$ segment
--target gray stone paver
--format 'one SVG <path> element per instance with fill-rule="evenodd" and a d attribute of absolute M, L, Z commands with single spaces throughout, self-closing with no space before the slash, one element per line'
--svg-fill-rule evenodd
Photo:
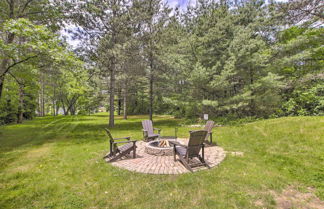
<path fill-rule="evenodd" d="M 121 168 L 136 172 L 152 174 L 181 174 L 191 172 L 183 166 L 179 160 L 175 162 L 172 156 L 158 156 L 147 154 L 145 151 L 145 147 L 146 143 L 142 141 L 137 141 L 137 158 L 133 159 L 132 154 L 125 158 L 123 158 L 117 161 L 112 163 L 112 165 Z M 218 165 L 222 161 L 223 161 L 227 153 L 221 147 L 217 146 L 206 146 L 205 149 L 205 159 L 208 163 L 210 167 L 214 167 Z M 193 168 L 194 172 L 207 169 L 203 166 Z M 179 143 L 187 144 L 188 139 L 178 139 Z"/>

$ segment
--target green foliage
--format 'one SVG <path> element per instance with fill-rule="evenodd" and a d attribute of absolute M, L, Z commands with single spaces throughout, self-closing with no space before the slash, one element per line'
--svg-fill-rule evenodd
<path fill-rule="evenodd" d="M 285 115 L 323 115 L 323 87 L 324 83 L 323 72 L 324 67 L 323 54 L 324 47 L 323 46 L 324 40 L 322 35 L 323 33 L 323 28 L 305 28 L 294 26 L 284 31 L 279 34 L 280 37 L 276 52 L 281 56 L 276 58 L 274 65 L 279 73 L 284 76 L 284 79 L 287 84 L 285 96 L 286 100 L 282 106 Z"/>
<path fill-rule="evenodd" d="M 17 120 L 18 100 L 18 96 L 16 92 L 18 92 L 18 86 L 14 81 L 13 83 L 12 78 L 10 83 L 9 81 L 6 85 L 6 91 L 4 91 L 3 96 L 3 97 L 0 101 L 0 124 L 4 124 L 16 122 Z"/>
<path fill-rule="evenodd" d="M 17 121 L 17 108 L 18 108 L 16 104 L 18 103 L 16 101 L 16 103 L 11 100 L 12 99 L 8 99 L 4 102 L 1 102 L 0 105 L 1 114 L 0 115 L 0 125 L 11 123 L 13 123 Z"/>
<path fill-rule="evenodd" d="M 267 117 L 276 112 L 280 106 L 282 102 L 281 91 L 285 86 L 283 82 L 283 77 L 272 73 L 268 73 L 268 75 L 260 79 L 255 83 L 252 86 L 253 95 L 255 95 L 254 98 L 255 103 L 256 107 L 255 107 L 258 112 L 262 113 L 263 116 Z"/>
<path fill-rule="evenodd" d="M 315 26 L 319 19 L 311 16 L 317 14 L 317 7 L 299 24 L 289 21 L 286 16 L 298 13 L 294 3 L 276 3 L 253 0 L 236 2 L 230 0 L 218 1 L 200 1 L 184 10 L 176 9 L 172 12 L 161 0 L 144 1 L 138 0 L 127 3 L 123 0 L 114 1 L 110 0 L 94 1 L 49 2 L 45 0 L 37 4 L 33 2 L 28 10 L 39 10 L 41 5 L 47 5 L 44 10 L 57 5 L 57 17 L 63 14 L 67 15 L 66 23 L 75 24 L 77 29 L 70 31 L 76 38 L 81 39 L 79 46 L 75 53 L 68 50 L 51 27 L 41 23 L 38 16 L 13 16 L 3 14 L 0 30 L 7 35 L 0 38 L 0 55 L 2 60 L 8 60 L 7 67 L 21 60 L 26 62 L 13 66 L 4 81 L 21 83 L 10 91 L 10 83 L 4 85 L 11 96 L 10 103 L 17 113 L 23 110 L 25 116 L 31 118 L 36 108 L 39 115 L 54 114 L 63 109 L 65 114 L 86 114 L 94 112 L 101 106 L 108 106 L 113 113 L 117 109 L 125 114 L 144 114 L 149 113 L 170 114 L 195 120 L 207 112 L 214 119 L 227 117 L 237 120 L 241 118 L 265 118 L 292 115 L 323 115 L 323 59 L 324 49 L 323 28 Z M 10 2 L 0 3 L 4 11 L 8 11 Z M 24 105 L 20 105 L 21 101 L 21 91 L 26 91 Z M 309 9 L 313 3 L 306 2 L 299 7 Z M 110 114 L 110 123 L 113 123 L 114 114 Z M 10 34 L 15 36 L 11 41 L 7 38 Z M 3 99 L 1 102 L 2 108 L 7 101 Z"/>
<path fill-rule="evenodd" d="M 291 97 L 287 102 L 283 104 L 283 108 L 288 115 L 323 115 L 324 111 L 324 85 L 322 84 L 318 84 L 314 86 L 309 88 L 310 87 L 306 87 L 303 89 L 295 90 L 292 95 L 292 99 Z"/>
<path fill-rule="evenodd" d="M 3 23 L 3 31 L 14 34 L 17 38 L 25 41 L 19 42 L 14 42 L 6 44 L 2 43 L 2 47 L 0 55 L 4 59 L 7 57 L 18 60 L 22 60 L 31 57 L 44 56 L 48 56 L 55 59 L 55 56 L 62 51 L 62 47 L 59 46 L 59 42 L 56 36 L 44 26 L 40 25 L 35 25 L 30 21 L 24 18 L 12 19 L 7 21 Z"/>
<path fill-rule="evenodd" d="M 84 69 L 85 69 L 84 63 L 77 58 L 74 54 L 65 49 L 58 37 L 45 26 L 33 24 L 30 20 L 21 18 L 17 19 L 9 19 L 1 24 L 1 28 L 5 33 L 12 34 L 19 41 L 5 42 L 1 41 L 0 57 L 5 60 L 9 60 L 9 67 L 6 69 L 0 69 L 1 77 L 5 78 L 3 87 L 5 92 L 0 99 L 0 109 L 2 113 L 0 119 L 0 123 L 20 122 L 19 115 L 26 119 L 32 119 L 35 115 L 36 108 L 43 108 L 42 112 L 46 114 L 45 108 L 51 108 L 53 112 L 57 105 L 58 96 L 55 91 L 58 91 L 60 97 L 65 97 L 67 102 L 66 106 L 70 107 L 68 111 L 75 111 L 74 107 L 77 99 L 90 90 L 87 86 L 87 74 Z M 37 97 L 41 96 L 45 103 L 45 92 L 53 101 L 51 105 L 45 105 L 37 104 Z"/>
<path fill-rule="evenodd" d="M 186 108 L 179 107 L 175 105 L 171 106 L 174 110 L 183 109 L 183 111 L 176 111 L 187 117 L 196 117 L 204 113 L 208 113 L 213 117 L 226 117 L 231 114 L 234 118 L 257 117 L 269 118 L 274 116 L 293 115 L 304 115 L 323 114 L 321 107 L 322 100 L 318 93 L 314 93 L 313 87 L 323 82 L 322 68 L 323 70 L 323 28 L 310 28 L 298 26 L 292 26 L 284 30 L 280 30 L 281 21 L 276 19 L 278 14 L 270 11 L 273 5 L 266 5 L 261 1 L 246 1 L 231 9 L 213 2 L 204 3 L 199 1 L 197 6 L 177 17 L 179 21 L 174 20 L 166 29 L 165 33 L 173 36 L 166 37 L 164 62 L 169 67 L 171 72 L 168 77 L 169 81 L 173 86 L 174 92 L 171 88 L 163 94 L 174 100 L 180 100 L 190 108 L 191 101 L 203 107 L 195 110 L 200 112 L 185 111 Z M 191 116 L 184 112 L 192 112 Z M 178 85 L 181 80 L 180 92 Z M 296 105 L 292 111 L 292 104 Z M 181 20 L 185 24 L 180 24 Z M 181 102 L 172 102 L 176 104 Z"/>

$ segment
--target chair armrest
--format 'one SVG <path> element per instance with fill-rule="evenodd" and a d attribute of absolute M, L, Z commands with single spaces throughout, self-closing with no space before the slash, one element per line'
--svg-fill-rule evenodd
<path fill-rule="evenodd" d="M 127 139 L 129 141 L 131 137 L 122 137 L 120 138 L 114 138 L 114 140 L 116 140 Z"/>
<path fill-rule="evenodd" d="M 177 146 L 181 146 L 186 148 L 189 146 L 185 145 L 184 145 L 178 142 L 174 142 L 170 141 L 168 142 L 174 146 L 174 147 Z"/>
<path fill-rule="evenodd" d="M 126 143 L 130 143 L 131 142 L 136 143 L 136 140 L 130 140 L 128 141 L 122 141 L 114 142 L 113 144 Z"/>
<path fill-rule="evenodd" d="M 143 133 L 143 135 L 144 137 L 148 137 L 148 131 L 144 129 L 142 129 Z"/>
<path fill-rule="evenodd" d="M 159 133 L 160 135 L 161 129 L 157 128 L 153 128 L 153 129 L 158 131 L 158 135 Z"/>

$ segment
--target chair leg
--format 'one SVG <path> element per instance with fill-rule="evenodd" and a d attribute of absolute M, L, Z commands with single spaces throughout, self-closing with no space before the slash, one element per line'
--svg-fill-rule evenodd
<path fill-rule="evenodd" d="M 205 147 L 203 143 L 202 146 L 202 158 L 204 162 L 204 147 Z"/>
<path fill-rule="evenodd" d="M 114 155 L 114 156 L 115 157 L 108 161 L 111 162 L 115 161 L 119 159 L 127 154 L 129 154 L 133 149 L 134 148 L 130 148 L 122 152 L 118 152 L 118 155 Z"/>
<path fill-rule="evenodd" d="M 176 150 L 176 145 L 174 144 L 173 152 L 174 156 L 174 161 L 176 161 L 176 153 L 177 155 Z"/>
<path fill-rule="evenodd" d="M 212 145 L 213 140 L 212 135 L 212 133 L 210 133 L 210 144 Z M 217 142 L 215 140 L 215 145 L 218 146 Z"/>
<path fill-rule="evenodd" d="M 203 143 L 202 148 L 202 156 L 203 157 L 199 156 L 198 157 L 202 164 L 209 168 L 210 170 L 210 166 L 205 162 L 204 155 L 204 147 L 205 147 Z"/>
<path fill-rule="evenodd" d="M 134 145 L 133 148 L 133 158 L 136 158 L 136 145 Z"/>
<path fill-rule="evenodd" d="M 103 158 L 104 159 L 109 157 L 110 155 L 110 153 L 106 154 Z"/>
<path fill-rule="evenodd" d="M 191 168 L 186 160 L 179 154 L 180 155 L 178 155 L 180 160 L 185 167 L 190 171 L 193 172 L 192 168 Z"/>
<path fill-rule="evenodd" d="M 103 159 L 111 157 L 113 157 L 117 154 L 115 152 L 111 151 L 110 153 L 106 154 L 103 158 Z"/>
<path fill-rule="evenodd" d="M 113 162 L 119 159 L 125 155 L 124 151 L 123 153 L 118 153 L 118 154 L 113 156 L 112 159 L 111 159 L 107 162 Z"/>
<path fill-rule="evenodd" d="M 113 156 L 113 144 L 110 140 L 109 142 L 110 146 L 109 147 L 110 152 L 103 157 L 103 159 Z"/>
<path fill-rule="evenodd" d="M 203 165 L 209 168 L 210 169 L 211 168 L 201 156 L 200 156 L 197 158 L 201 161 L 202 165 Z"/>
<path fill-rule="evenodd" d="M 211 146 L 213 141 L 212 138 L 212 133 L 210 133 L 210 144 Z"/>

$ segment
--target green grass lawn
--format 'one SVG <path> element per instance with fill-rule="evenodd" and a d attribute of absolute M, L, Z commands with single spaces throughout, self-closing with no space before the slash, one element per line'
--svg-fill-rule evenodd
<path fill-rule="evenodd" d="M 11 125 L 0 127 L 0 208 L 276 208 L 275 194 L 279 194 L 287 188 L 293 188 L 301 192 L 311 191 L 322 200 L 324 200 L 324 117 L 293 117 L 267 120 L 235 126 L 218 127 L 214 129 L 214 137 L 225 150 L 245 152 L 243 156 L 233 156 L 228 154 L 225 160 L 217 167 L 209 170 L 179 175 L 153 175 L 136 173 L 120 169 L 105 162 L 102 158 L 108 150 L 108 142 L 103 129 L 109 120 L 107 115 L 100 114 L 89 116 L 66 116 L 38 118 L 20 125 Z M 127 121 L 117 117 L 116 126 L 112 131 L 114 137 L 130 136 L 139 141 L 142 137 L 140 121 L 147 116 L 130 116 Z M 174 126 L 181 124 L 182 120 L 176 120 L 168 116 L 156 116 L 154 122 L 156 127 L 161 128 L 163 135 L 173 135 Z M 188 131 L 195 129 L 182 125 L 179 129 L 179 137 L 188 137 Z"/>

